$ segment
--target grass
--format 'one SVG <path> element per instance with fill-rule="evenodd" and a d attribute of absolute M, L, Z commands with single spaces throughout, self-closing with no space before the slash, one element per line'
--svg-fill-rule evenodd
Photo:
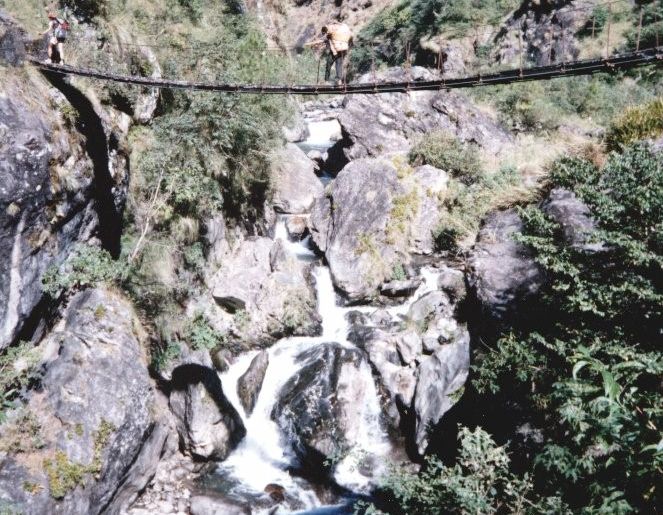
<path fill-rule="evenodd" d="M 641 105 L 629 108 L 612 122 L 606 134 L 606 142 L 609 150 L 617 150 L 633 142 L 644 139 L 655 139 L 659 137 L 663 134 L 663 97 L 659 97 L 651 102 Z"/>
<path fill-rule="evenodd" d="M 414 145 L 409 154 L 410 163 L 415 166 L 430 165 L 443 170 L 465 183 L 472 183 L 483 174 L 483 165 L 479 156 L 480 152 L 479 148 L 475 145 L 462 143 L 457 137 L 447 132 L 432 132 L 424 136 Z"/>

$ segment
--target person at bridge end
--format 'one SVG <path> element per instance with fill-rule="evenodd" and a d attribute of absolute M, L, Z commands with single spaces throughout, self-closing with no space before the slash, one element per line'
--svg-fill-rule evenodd
<path fill-rule="evenodd" d="M 58 17 L 55 13 L 48 13 L 48 29 L 39 35 L 43 36 L 48 34 L 48 58 L 47 63 L 64 64 L 64 46 L 69 30 L 69 25 L 67 21 Z"/>
<path fill-rule="evenodd" d="M 344 84 L 346 80 L 346 60 L 348 52 L 353 42 L 353 36 L 349 27 L 343 23 L 333 23 L 322 27 L 321 32 L 322 38 L 304 46 L 311 46 L 326 45 L 327 57 L 325 73 L 325 81 L 329 81 L 331 77 L 331 69 L 335 64 L 336 78 L 336 85 Z"/>

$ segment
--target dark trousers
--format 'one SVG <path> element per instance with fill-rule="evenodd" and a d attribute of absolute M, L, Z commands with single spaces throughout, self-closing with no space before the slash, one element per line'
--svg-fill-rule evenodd
<path fill-rule="evenodd" d="M 327 59 L 325 73 L 325 82 L 330 80 L 332 66 L 335 64 L 336 78 L 338 81 L 345 82 L 345 60 L 347 51 L 340 51 L 334 56 L 330 51 L 327 55 Z"/>

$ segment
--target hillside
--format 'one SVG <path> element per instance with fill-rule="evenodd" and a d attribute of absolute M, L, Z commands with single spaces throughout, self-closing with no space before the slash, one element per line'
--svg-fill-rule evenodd
<path fill-rule="evenodd" d="M 255 84 L 312 82 L 319 73 L 320 54 L 299 48 L 329 20 L 348 22 L 356 37 L 348 62 L 352 83 L 424 81 L 521 66 L 542 66 L 653 47 L 663 29 L 663 3 L 585 0 L 463 0 L 343 1 L 83 0 L 4 0 L 0 5 L 0 265 L 0 514 L 236 514 L 659 513 L 663 447 L 661 395 L 663 310 L 663 73 L 660 60 L 633 70 L 457 90 L 404 91 L 305 98 L 146 88 L 46 71 L 29 63 L 30 55 L 46 60 L 46 12 L 56 10 L 72 24 L 64 49 L 67 65 L 127 75 L 204 82 Z"/>

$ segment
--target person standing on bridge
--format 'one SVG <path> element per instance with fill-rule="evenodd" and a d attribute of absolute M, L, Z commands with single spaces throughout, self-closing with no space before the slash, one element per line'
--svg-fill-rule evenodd
<path fill-rule="evenodd" d="M 48 58 L 47 63 L 64 64 L 64 53 L 63 46 L 69 31 L 69 24 L 66 20 L 58 18 L 55 13 L 48 13 L 49 26 L 48 29 L 41 34 L 43 36 L 48 34 Z"/>
<path fill-rule="evenodd" d="M 322 38 L 306 45 L 309 46 L 326 45 L 327 53 L 327 59 L 325 73 L 325 81 L 329 81 L 331 76 L 331 69 L 335 64 L 336 76 L 336 84 L 339 85 L 346 82 L 346 58 L 353 41 L 353 36 L 349 27 L 343 23 L 334 23 L 329 25 L 323 26 L 321 30 Z"/>

